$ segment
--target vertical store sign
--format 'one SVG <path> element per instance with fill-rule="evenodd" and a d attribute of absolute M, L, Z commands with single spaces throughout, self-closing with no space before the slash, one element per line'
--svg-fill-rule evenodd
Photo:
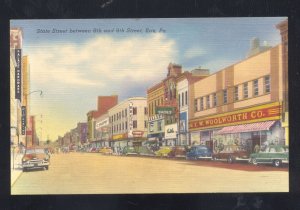
<path fill-rule="evenodd" d="M 15 98 L 20 100 L 21 102 L 21 84 L 22 86 L 21 81 L 22 83 L 21 76 L 21 65 L 22 67 L 21 62 L 22 64 L 21 59 L 22 54 L 21 53 L 21 49 L 15 49 L 15 58 L 16 62 L 15 73 Z"/>
<path fill-rule="evenodd" d="M 22 135 L 25 135 L 26 131 L 26 106 L 23 106 L 21 107 L 22 113 L 21 121 L 22 127 L 21 131 Z"/>
<path fill-rule="evenodd" d="M 133 114 L 133 105 L 131 101 L 129 104 L 129 128 L 128 137 L 132 137 L 133 125 L 133 118 L 132 120 Z"/>

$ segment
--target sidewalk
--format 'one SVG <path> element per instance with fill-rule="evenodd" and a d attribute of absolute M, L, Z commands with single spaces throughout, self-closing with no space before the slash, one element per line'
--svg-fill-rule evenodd
<path fill-rule="evenodd" d="M 11 186 L 15 183 L 18 178 L 22 173 L 22 167 L 21 162 L 23 155 L 24 154 L 20 154 L 16 153 L 15 154 L 11 153 Z"/>

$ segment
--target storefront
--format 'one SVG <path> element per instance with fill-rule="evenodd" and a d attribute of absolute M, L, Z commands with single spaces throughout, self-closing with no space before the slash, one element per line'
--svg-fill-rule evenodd
<path fill-rule="evenodd" d="M 211 145 L 215 151 L 222 150 L 227 145 L 236 145 L 241 147 L 249 152 L 253 152 L 255 146 L 258 145 L 262 149 L 268 145 L 275 144 L 285 145 L 285 140 L 284 129 L 281 124 L 280 120 L 281 112 L 281 106 L 278 102 L 263 105 L 240 110 L 203 118 L 194 119 L 190 120 L 189 125 L 190 130 L 192 131 L 191 136 L 192 141 L 200 144 Z"/>
<path fill-rule="evenodd" d="M 165 130 L 164 131 L 165 124 L 164 126 L 165 122 L 163 116 L 164 115 L 156 115 L 153 117 L 149 117 L 148 124 L 148 129 L 147 142 L 144 143 L 153 144 L 158 144 L 158 146 L 162 146 L 164 144 Z"/>

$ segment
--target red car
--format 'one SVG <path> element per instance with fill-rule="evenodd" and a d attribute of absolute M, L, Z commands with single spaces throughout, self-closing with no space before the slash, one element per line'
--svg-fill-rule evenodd
<path fill-rule="evenodd" d="M 213 154 L 212 156 L 212 160 L 225 160 L 229 163 L 232 163 L 236 161 L 249 161 L 249 157 L 250 155 L 247 151 L 242 149 L 240 146 L 234 145 L 226 145 L 223 150 Z"/>
<path fill-rule="evenodd" d="M 168 152 L 168 157 L 175 158 L 185 158 L 186 156 L 186 148 L 183 146 L 175 146 L 175 148 L 174 146 L 169 154 Z"/>

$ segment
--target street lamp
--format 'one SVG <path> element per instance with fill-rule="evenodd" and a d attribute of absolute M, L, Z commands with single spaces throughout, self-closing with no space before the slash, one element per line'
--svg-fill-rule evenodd
<path fill-rule="evenodd" d="M 39 92 L 40 93 L 40 97 L 44 96 L 43 95 L 43 91 L 41 90 L 35 90 L 30 92 L 24 95 L 26 96 L 26 102 L 27 100 L 27 96 L 32 94 L 33 93 Z M 25 128 L 25 145 L 27 148 L 27 125 Z M 26 121 L 27 123 L 27 120 Z"/>

